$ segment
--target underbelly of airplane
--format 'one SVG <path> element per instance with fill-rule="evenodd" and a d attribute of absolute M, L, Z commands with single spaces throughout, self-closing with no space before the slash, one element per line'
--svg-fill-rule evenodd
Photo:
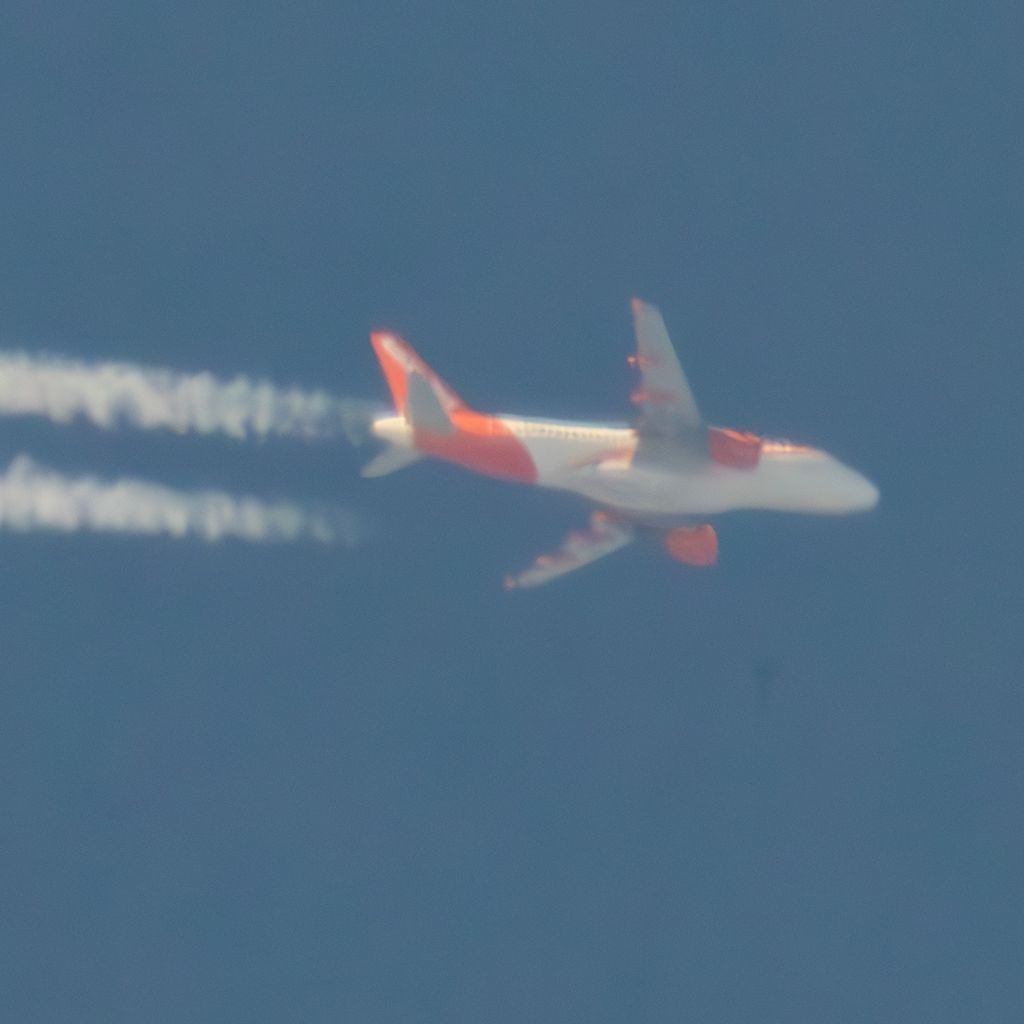
<path fill-rule="evenodd" d="M 662 517 L 684 517 L 709 515 L 748 506 L 754 497 L 749 483 L 707 475 L 687 475 L 632 468 L 618 470 L 594 467 L 573 473 L 555 485 L 577 493 L 598 504 L 634 517 L 656 520 Z"/>

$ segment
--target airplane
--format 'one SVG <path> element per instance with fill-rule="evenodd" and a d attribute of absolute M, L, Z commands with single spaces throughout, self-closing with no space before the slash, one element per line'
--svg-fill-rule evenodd
<path fill-rule="evenodd" d="M 821 449 L 707 424 L 700 413 L 658 308 L 635 298 L 631 302 L 637 349 L 629 361 L 639 371 L 640 384 L 630 396 L 638 411 L 634 424 L 568 421 L 479 412 L 468 406 L 421 358 L 408 343 L 394 333 L 372 332 L 371 343 L 392 396 L 395 411 L 373 417 L 369 431 L 388 446 L 362 469 L 365 477 L 383 476 L 430 456 L 487 476 L 576 493 L 595 505 L 588 528 L 572 531 L 557 551 L 539 556 L 531 566 L 504 579 L 507 589 L 534 587 L 587 565 L 646 535 L 659 538 L 672 559 L 693 566 L 710 566 L 718 560 L 718 540 L 713 526 L 701 519 L 732 510 L 753 509 L 822 514 L 863 512 L 876 506 L 880 493 L 868 479 Z"/>

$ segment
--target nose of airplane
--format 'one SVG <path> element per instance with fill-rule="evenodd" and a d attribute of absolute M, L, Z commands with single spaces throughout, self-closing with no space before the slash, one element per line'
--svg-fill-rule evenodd
<path fill-rule="evenodd" d="M 847 468 L 847 477 L 844 488 L 847 505 L 850 511 L 866 511 L 874 508 L 878 503 L 880 494 L 877 487 L 863 475 L 854 470 Z"/>

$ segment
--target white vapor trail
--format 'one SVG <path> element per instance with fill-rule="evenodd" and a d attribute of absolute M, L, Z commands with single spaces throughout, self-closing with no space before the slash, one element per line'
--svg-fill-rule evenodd
<path fill-rule="evenodd" d="M 0 528 L 18 531 L 47 530 L 66 532 L 88 531 L 193 537 L 208 541 L 235 538 L 250 542 L 312 541 L 322 543 L 354 543 L 357 534 L 354 518 L 342 509 L 321 513 L 287 501 L 271 502 L 214 491 L 187 492 L 140 480 L 124 479 L 108 482 L 89 476 L 70 478 L 41 465 L 24 454 L 17 456 L 0 476 Z"/>
<path fill-rule="evenodd" d="M 106 430 L 124 423 L 142 429 L 167 429 L 182 433 L 222 433 L 238 439 L 278 436 L 311 440 L 345 437 L 355 442 L 368 419 L 368 403 L 316 391 L 280 387 L 240 375 L 225 382 L 206 372 L 190 374 L 120 362 L 89 363 L 50 356 L 32 355 L 21 352 L 0 352 L 0 415 L 38 415 L 62 425 L 79 416 Z"/>

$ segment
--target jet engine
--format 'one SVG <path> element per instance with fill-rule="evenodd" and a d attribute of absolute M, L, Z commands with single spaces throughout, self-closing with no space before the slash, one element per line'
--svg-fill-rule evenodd
<path fill-rule="evenodd" d="M 709 455 L 714 462 L 734 468 L 751 469 L 757 466 L 761 455 L 762 440 L 757 434 L 710 426 L 707 430 Z"/>

